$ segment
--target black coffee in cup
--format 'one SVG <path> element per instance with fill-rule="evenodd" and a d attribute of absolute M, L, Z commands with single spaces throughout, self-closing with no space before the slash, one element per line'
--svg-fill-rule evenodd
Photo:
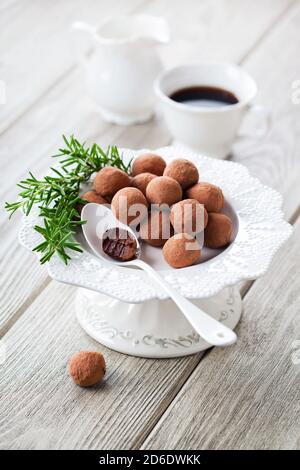
<path fill-rule="evenodd" d="M 172 93 L 169 98 L 179 103 L 185 104 L 190 106 L 201 107 L 211 107 L 215 108 L 217 107 L 230 105 L 237 104 L 238 100 L 236 96 L 231 92 L 221 88 L 209 86 L 194 86 L 180 89 Z"/>

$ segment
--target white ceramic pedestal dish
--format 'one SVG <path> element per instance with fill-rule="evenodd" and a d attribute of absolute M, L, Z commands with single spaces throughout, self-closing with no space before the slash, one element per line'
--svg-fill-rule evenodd
<path fill-rule="evenodd" d="M 281 196 L 275 191 L 263 185 L 255 178 L 251 177 L 247 169 L 239 164 L 207 158 L 178 147 L 165 147 L 154 151 L 169 161 L 173 158 L 182 157 L 190 159 L 198 166 L 201 180 L 216 184 L 223 189 L 227 203 L 225 210 L 233 218 L 234 232 L 233 241 L 229 247 L 222 251 L 204 249 L 201 263 L 191 267 L 177 270 L 169 268 L 165 263 L 159 249 L 146 247 L 144 256 L 165 278 L 174 287 L 189 299 L 194 299 L 202 309 L 233 329 L 236 325 L 241 315 L 241 300 L 237 288 L 232 288 L 245 279 L 256 279 L 266 272 L 275 253 L 291 234 L 292 227 L 284 221 L 281 209 Z M 123 353 L 146 357 L 168 357 L 183 356 L 211 347 L 200 338 L 166 295 L 157 285 L 151 282 L 146 273 L 140 270 L 106 264 L 89 252 L 83 240 L 82 233 L 76 237 L 82 244 L 84 250 L 82 254 L 72 252 L 72 259 L 66 267 L 56 256 L 47 265 L 49 274 L 53 279 L 80 287 L 75 300 L 75 306 L 78 320 L 87 333 L 104 345 Z M 19 239 L 22 244 L 30 250 L 40 242 L 40 236 L 33 228 L 35 224 L 42 223 L 34 210 L 29 217 L 24 217 Z M 134 151 L 126 149 L 122 153 L 125 161 L 147 150 Z"/>
<path fill-rule="evenodd" d="M 93 338 L 105 346 L 120 352 L 141 357 L 166 358 L 189 355 L 212 347 L 196 333 L 172 300 L 151 300 L 143 303 L 133 304 L 124 303 L 105 295 L 90 291 L 86 289 L 78 289 L 75 305 L 77 318 L 83 329 Z M 242 310 L 242 303 L 238 289 L 233 287 L 223 289 L 219 294 L 207 299 L 195 300 L 194 303 L 206 312 L 232 329 L 236 326 L 240 318 Z"/>

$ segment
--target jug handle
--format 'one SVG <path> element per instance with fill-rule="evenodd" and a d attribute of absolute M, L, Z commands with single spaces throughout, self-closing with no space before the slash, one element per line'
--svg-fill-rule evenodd
<path fill-rule="evenodd" d="M 86 68 L 88 64 L 87 55 L 93 48 L 93 41 L 90 39 L 94 39 L 97 35 L 97 28 L 94 26 L 84 22 L 76 21 L 71 24 L 71 33 L 73 34 L 79 32 L 87 33 L 90 37 L 89 36 L 90 41 L 86 41 L 85 45 L 80 47 L 80 43 L 73 45 L 73 51 L 76 57 L 78 63 L 84 68 Z"/>

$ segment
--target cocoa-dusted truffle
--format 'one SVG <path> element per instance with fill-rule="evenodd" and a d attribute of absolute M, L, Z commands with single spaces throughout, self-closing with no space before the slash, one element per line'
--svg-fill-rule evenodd
<path fill-rule="evenodd" d="M 159 247 L 163 246 L 168 239 L 173 235 L 173 228 L 170 222 L 170 215 L 168 211 L 152 210 L 149 214 L 147 218 L 141 223 L 140 231 L 140 235 L 143 241 L 152 246 Z"/>
<path fill-rule="evenodd" d="M 200 204 L 197 200 L 193 199 L 185 199 L 173 205 L 171 210 L 170 219 L 175 231 L 180 233 L 184 232 L 185 233 L 195 234 L 203 231 L 207 224 L 208 219 L 208 215 L 205 209 L 203 204 Z"/>
<path fill-rule="evenodd" d="M 208 214 L 208 222 L 204 234 L 204 243 L 207 247 L 212 248 L 220 248 L 226 246 L 230 242 L 232 233 L 232 223 L 230 218 L 224 214 L 212 212 Z"/>
<path fill-rule="evenodd" d="M 94 191 L 89 191 L 80 196 L 80 198 L 90 203 L 107 204 L 107 202 L 102 196 L 98 194 Z M 80 203 L 78 203 L 76 207 L 78 211 L 80 214 L 84 206 L 84 204 Z"/>
<path fill-rule="evenodd" d="M 164 171 L 164 176 L 168 176 L 176 180 L 181 186 L 183 190 L 197 183 L 199 179 L 199 175 L 197 167 L 190 161 L 185 159 L 177 159 L 170 162 L 167 166 Z"/>
<path fill-rule="evenodd" d="M 164 159 L 160 156 L 155 154 L 150 153 L 146 153 L 139 156 L 133 161 L 132 168 L 132 175 L 135 176 L 141 173 L 149 172 L 158 176 L 163 175 L 164 170 L 166 166 Z"/>
<path fill-rule="evenodd" d="M 158 176 L 151 173 L 147 172 L 145 173 L 141 173 L 137 175 L 131 179 L 131 184 L 132 186 L 137 188 L 138 189 L 146 196 L 146 189 L 148 185 L 151 180 L 157 177 Z"/>
<path fill-rule="evenodd" d="M 125 187 L 130 186 L 130 179 L 128 175 L 123 171 L 117 168 L 107 166 L 109 167 L 105 167 L 98 172 L 94 180 L 94 188 L 96 192 L 105 198 L 109 200 L 116 194 L 116 192 Z"/>
<path fill-rule="evenodd" d="M 139 223 L 146 217 L 147 213 L 148 203 L 143 193 L 139 189 L 132 187 L 127 187 L 118 191 L 113 198 L 111 203 L 111 207 L 114 214 L 121 222 L 128 225 L 134 222 L 135 226 Z"/>
<path fill-rule="evenodd" d="M 182 198 L 182 190 L 180 185 L 177 181 L 172 178 L 165 176 L 161 176 L 151 180 L 146 189 L 146 195 L 149 202 L 153 204 L 164 204 L 171 205 L 181 200 Z"/>
<path fill-rule="evenodd" d="M 181 268 L 185 267 L 190 266 L 196 263 L 200 260 L 201 254 L 200 246 L 198 242 L 194 237 L 189 234 L 184 233 L 180 233 L 175 235 L 168 240 L 165 244 L 163 248 L 163 254 L 165 259 L 169 265 L 175 268 Z"/>
<path fill-rule="evenodd" d="M 224 204 L 224 196 L 222 191 L 219 187 L 209 183 L 205 182 L 201 182 L 189 188 L 186 192 L 186 196 L 197 200 L 205 206 L 207 212 L 219 212 L 223 208 Z"/>
<path fill-rule="evenodd" d="M 102 241 L 102 247 L 104 252 L 109 256 L 119 261 L 128 261 L 133 259 L 136 257 L 137 249 L 137 244 L 136 240 L 130 232 L 124 229 L 116 227 L 108 230 L 104 233 Z"/>
<path fill-rule="evenodd" d="M 106 372 L 106 367 L 105 360 L 102 354 L 98 352 L 88 351 L 80 351 L 72 356 L 69 362 L 69 373 L 75 383 L 83 387 L 88 387 L 94 385 L 102 380 Z"/>
<path fill-rule="evenodd" d="M 89 203 L 107 204 L 107 201 L 99 194 L 94 191 L 89 191 L 80 196 L 81 199 L 85 200 Z"/>

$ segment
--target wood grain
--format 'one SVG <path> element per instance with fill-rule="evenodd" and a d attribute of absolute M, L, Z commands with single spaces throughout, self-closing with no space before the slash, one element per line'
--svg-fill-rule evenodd
<path fill-rule="evenodd" d="M 295 180 L 300 168 L 300 161 L 298 157 L 300 142 L 300 106 L 292 103 L 292 82 L 300 76 L 300 66 L 296 59 L 300 46 L 299 28 L 300 22 L 300 15 L 299 4 L 295 4 L 283 19 L 265 39 L 263 43 L 243 64 L 259 84 L 257 102 L 262 103 L 271 115 L 271 128 L 268 134 L 262 139 L 241 139 L 234 148 L 234 159 L 247 165 L 252 174 L 257 175 L 261 181 L 271 185 L 289 197 L 289 187 Z M 273 58 L 276 53 L 276 62 Z"/>
<path fill-rule="evenodd" d="M 81 349 L 97 349 L 101 348 L 84 334 L 75 321 L 73 307 L 74 289 L 50 282 L 33 257 L 17 246 L 16 235 L 18 220 L 9 225 L 3 217 L 0 226 L 4 242 L 0 248 L 1 266 L 1 284 L 5 293 L 0 305 L 0 332 L 6 333 L 3 339 L 8 355 L 6 362 L 1 366 L 0 395 L 0 448 L 139 448 L 147 438 L 144 448 L 163 448 L 203 445 L 207 447 L 258 446 L 297 447 L 299 430 L 292 421 L 298 419 L 299 407 L 292 411 L 286 406 L 297 398 L 296 381 L 287 358 L 285 331 L 296 337 L 299 332 L 295 312 L 299 287 L 296 268 L 299 247 L 292 245 L 290 262 L 279 259 L 269 277 L 254 284 L 246 297 L 245 312 L 240 328 L 243 349 L 243 359 L 233 348 L 228 351 L 214 350 L 206 355 L 200 364 L 201 355 L 176 360 L 156 361 L 126 357 L 103 348 L 108 362 L 107 383 L 89 391 L 76 388 L 67 377 L 66 364 L 71 353 Z M 258 2 L 221 1 L 197 2 L 176 0 L 171 4 L 165 0 L 158 2 L 130 2 L 135 11 L 166 15 L 176 39 L 161 52 L 166 63 L 208 56 L 237 61 L 247 58 L 245 65 L 257 79 L 262 91 L 258 98 L 274 113 L 273 132 L 258 144 L 248 139 L 237 145 L 233 158 L 246 164 L 255 175 L 284 192 L 286 215 L 293 214 L 298 206 L 299 185 L 297 180 L 298 114 L 300 108 L 291 107 L 287 87 L 296 69 L 291 62 L 299 49 L 299 8 L 295 2 L 282 0 Z M 61 132 L 72 132 L 89 141 L 95 140 L 104 145 L 111 143 L 131 147 L 154 147 L 167 144 L 170 138 L 160 118 L 144 125 L 125 128 L 105 124 L 93 110 L 82 92 L 81 77 L 67 63 L 64 71 L 53 67 L 53 56 L 48 65 L 42 62 L 45 72 L 40 83 L 17 104 L 11 102 L 4 112 L 1 165 L 3 180 L 1 198 L 9 199 L 15 196 L 14 183 L 31 168 L 42 174 L 49 165 L 49 155 L 56 151 Z M 17 52 L 16 58 L 21 57 L 22 43 L 15 31 L 8 31 L 9 42 Z M 36 37 L 47 50 L 52 33 L 41 28 Z M 14 2 L 6 15 L 22 14 L 21 2 Z M 188 6 L 193 6 L 193 22 L 181 20 Z M 183 424 L 176 419 L 177 410 L 187 410 L 188 418 L 183 414 Z M 52 25 L 58 3 L 54 2 L 48 24 Z M 63 12 L 57 27 L 60 31 L 67 20 Z M 282 426 L 277 438 L 274 434 L 275 420 Z M 219 389 L 228 390 L 228 397 L 219 394 Z M 196 401 L 185 401 L 186 392 Z M 25 31 L 32 20 L 28 13 Z M 276 101 L 271 97 L 274 86 L 276 90 Z M 72 10 L 74 3 L 66 2 L 67 6 Z M 14 81 L 16 90 L 22 81 Z M 286 272 L 293 278 L 289 284 Z M 220 409 L 220 417 L 213 412 Z M 203 423 L 199 423 L 199 416 L 203 416 Z M 212 416 L 214 425 L 208 426 Z"/>
<path fill-rule="evenodd" d="M 297 425 L 299 389 L 296 368 L 291 364 L 292 344 L 300 336 L 300 322 L 297 317 L 299 296 L 299 244 L 300 222 L 293 238 L 277 258 L 267 276 L 256 283 L 245 300 L 243 319 L 238 329 L 239 344 L 226 350 L 216 348 L 205 355 L 200 364 L 201 355 L 171 360 L 154 360 L 133 358 L 116 353 L 96 344 L 82 331 L 74 317 L 73 301 L 75 289 L 52 282 L 32 304 L 2 340 L 7 350 L 7 361 L 1 366 L 0 414 L 6 417 L 0 423 L 0 448 L 103 449 L 125 449 L 139 446 L 165 410 L 164 418 L 153 431 L 143 447 L 165 449 L 216 447 L 270 447 L 277 445 L 296 446 L 299 435 Z M 83 390 L 74 385 L 67 376 L 66 367 L 69 356 L 80 348 L 104 351 L 108 366 L 106 383 L 90 390 Z M 277 435 L 271 432 L 279 419 L 280 425 Z M 278 270 L 285 275 L 278 278 Z M 270 322 L 274 328 L 270 331 Z M 290 411 L 294 403 L 292 416 Z"/>
<path fill-rule="evenodd" d="M 292 239 L 276 258 L 267 275 L 254 283 L 246 295 L 243 318 L 238 328 L 240 343 L 226 354 L 215 348 L 201 361 L 177 397 L 143 445 L 143 448 L 215 448 L 299 448 L 299 389 L 298 385 L 299 371 L 291 362 L 293 342 L 300 337 L 300 326 L 297 313 L 299 302 L 299 241 L 300 222 Z M 286 197 L 286 210 L 297 213 L 299 206 L 299 187 L 296 176 L 299 170 L 298 154 L 299 150 L 299 108 L 292 103 L 290 95 L 290 85 L 297 72 L 288 62 L 296 55 L 300 45 L 297 33 L 300 23 L 300 11 L 298 6 L 289 12 L 287 17 L 270 35 L 245 64 L 263 85 L 260 96 L 273 112 L 273 129 L 261 145 L 246 146 L 233 157 L 247 164 L 253 173 L 269 184 L 280 190 Z M 267 72 L 275 46 L 278 66 L 272 63 L 272 75 Z M 287 61 L 284 44 L 292 44 Z"/>
<path fill-rule="evenodd" d="M 244 300 L 244 308 L 242 320 L 237 329 L 239 340 L 236 345 L 226 350 L 215 348 L 203 358 L 159 423 L 154 429 L 141 448 L 150 449 L 300 449 L 300 412 L 299 365 L 293 364 L 293 345 L 300 337 L 299 303 L 300 299 L 300 220 L 292 238 L 276 257 L 267 275 L 255 283 Z"/>
<path fill-rule="evenodd" d="M 26 9 L 20 0 L 16 2 L 8 2 L 2 6 L 0 20 L 2 39 L 0 47 L 1 61 L 0 77 L 6 82 L 7 92 L 7 102 L 0 116 L 0 132 L 4 131 L 54 85 L 68 73 L 72 73 L 77 59 L 70 30 L 71 23 L 78 19 L 98 25 L 107 17 L 125 13 L 146 13 L 164 16 L 170 23 L 173 40 L 171 44 L 162 49 L 162 56 L 168 65 L 184 60 L 196 58 L 220 58 L 227 60 L 238 60 L 251 49 L 256 42 L 286 10 L 292 4 L 292 0 L 265 0 L 259 3 L 248 0 L 244 0 L 243 5 L 237 0 L 223 0 L 204 2 L 186 1 L 184 6 L 180 0 L 173 0 L 171 8 L 168 1 L 150 2 L 143 0 L 116 0 L 112 2 L 108 0 L 87 0 L 83 3 L 79 0 L 45 0 L 42 4 L 33 0 L 26 0 Z M 83 50 L 89 48 L 88 41 L 84 43 Z M 245 23 L 251 22 L 251 28 L 244 27 Z M 193 22 L 190 21 L 190 11 L 193 11 Z"/>
<path fill-rule="evenodd" d="M 30 0 L 24 2 L 20 1 L 14 2 L 9 2 L 2 9 L 0 19 L 0 26 L 2 34 L 2 39 L 0 47 L 1 61 L 1 79 L 6 82 L 7 94 L 7 103 L 2 108 L 0 118 L 0 132 L 6 129 L 20 116 L 25 112 L 45 93 L 67 73 L 72 73 L 77 58 L 73 45 L 74 38 L 70 31 L 72 22 L 78 20 L 99 24 L 107 17 L 111 15 L 133 12 L 136 7 L 142 4 L 144 0 L 117 0 L 113 1 L 107 0 L 87 0 L 83 3 L 79 0 L 45 0 L 41 2 Z M 89 48 L 87 41 L 82 50 Z"/>
<path fill-rule="evenodd" d="M 47 448 L 56 449 L 83 448 L 96 449 L 129 448 L 134 438 L 145 429 L 152 427 L 157 420 L 160 407 L 166 408 L 187 378 L 191 370 L 199 362 L 199 355 L 181 359 L 169 360 L 159 360 L 139 359 L 119 354 L 104 348 L 91 340 L 79 326 L 74 316 L 73 304 L 75 289 L 57 284 L 53 281 L 33 303 L 5 336 L 2 341 L 7 351 L 7 361 L 1 366 L 0 413 L 0 448 Z M 70 380 L 66 369 L 69 356 L 80 349 L 100 350 L 104 352 L 107 363 L 107 375 L 105 384 L 88 390 L 79 388 Z"/>
<path fill-rule="evenodd" d="M 218 60 L 239 62 L 252 51 L 265 35 L 284 15 L 294 2 L 289 0 L 266 0 L 259 2 L 248 0 L 241 2 L 237 0 L 219 0 L 203 1 L 185 0 L 184 4 L 179 0 L 173 0 L 171 9 L 169 0 L 161 0 L 157 2 L 149 2 L 136 9 L 145 13 L 164 16 L 170 24 L 172 42 L 160 50 L 166 65 L 171 66 L 198 60 Z"/>

